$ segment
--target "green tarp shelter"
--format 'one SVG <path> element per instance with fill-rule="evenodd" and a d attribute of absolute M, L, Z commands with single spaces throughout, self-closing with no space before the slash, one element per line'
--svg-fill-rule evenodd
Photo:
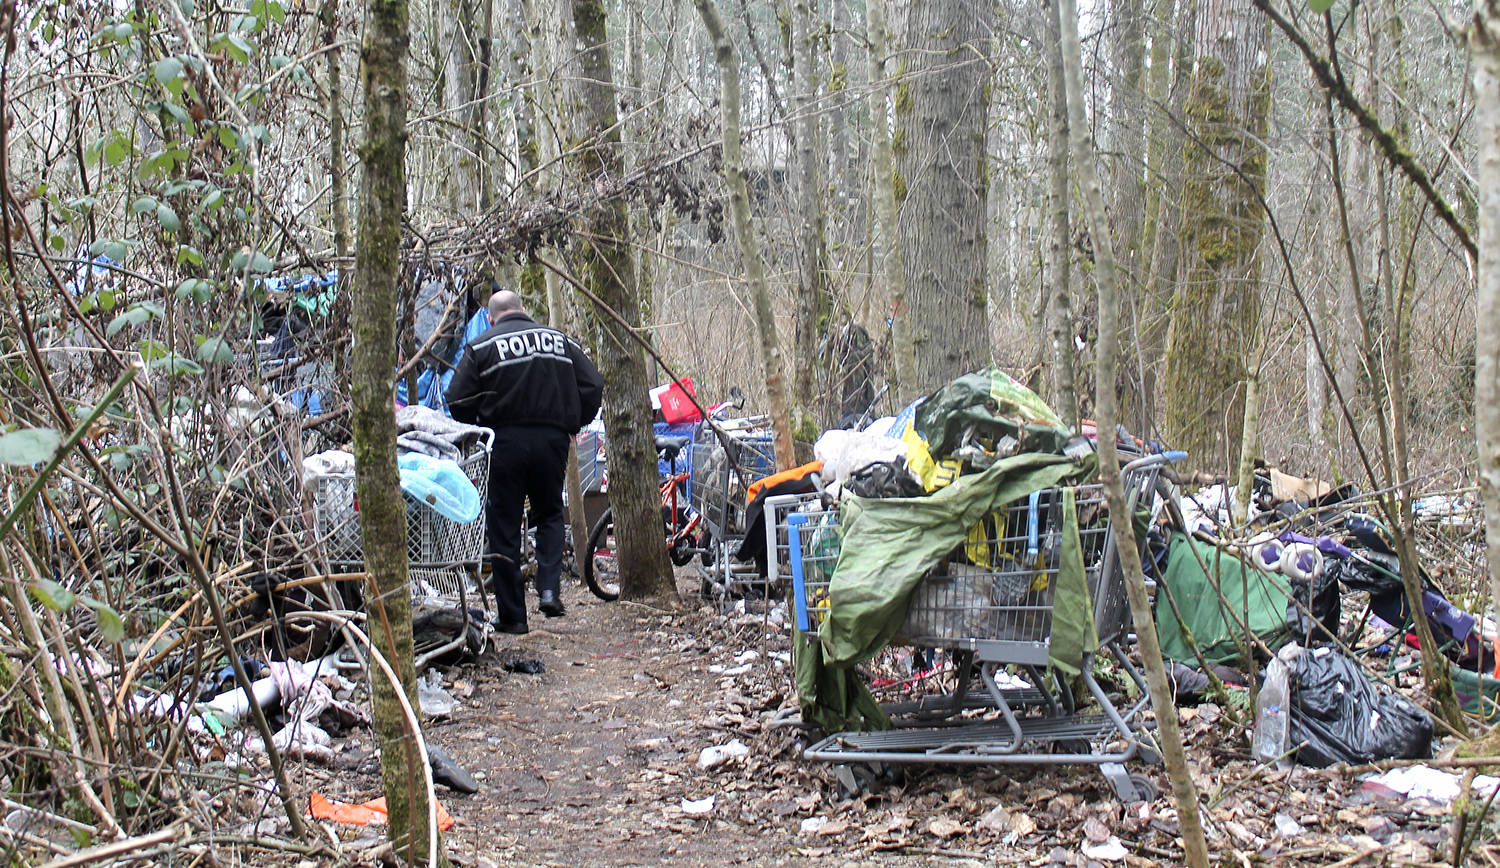
<path fill-rule="evenodd" d="M 1156 617 L 1162 654 L 1170 659 L 1194 666 L 1199 664 L 1184 633 L 1185 626 L 1208 663 L 1236 663 L 1242 660 L 1243 629 L 1237 623 L 1243 620 L 1251 631 L 1274 650 L 1286 642 L 1290 632 L 1285 614 L 1291 598 L 1285 578 L 1246 565 L 1236 556 L 1219 550 L 1211 544 L 1177 533 L 1173 535 L 1162 582 L 1181 614 L 1181 625 L 1162 593 L 1157 594 Z"/>

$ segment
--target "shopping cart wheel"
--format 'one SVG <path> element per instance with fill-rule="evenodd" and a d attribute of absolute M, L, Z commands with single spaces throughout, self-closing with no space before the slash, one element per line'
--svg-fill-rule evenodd
<path fill-rule="evenodd" d="M 1158 793 L 1155 782 L 1150 778 L 1141 774 L 1133 774 L 1128 777 L 1134 787 L 1139 801 L 1149 803 L 1154 801 Z"/>
<path fill-rule="evenodd" d="M 886 764 L 853 763 L 855 764 L 837 764 L 834 768 L 839 797 L 849 799 L 856 798 L 864 794 L 878 792 L 884 784 L 889 783 L 894 777 L 891 767 Z"/>
<path fill-rule="evenodd" d="M 583 560 L 583 577 L 591 592 L 600 599 L 609 602 L 617 600 L 619 596 L 619 576 L 616 545 L 611 510 L 606 510 L 599 518 L 590 534 Z"/>

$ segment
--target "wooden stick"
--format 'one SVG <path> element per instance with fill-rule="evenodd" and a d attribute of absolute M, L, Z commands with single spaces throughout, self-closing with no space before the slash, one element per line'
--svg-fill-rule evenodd
<path fill-rule="evenodd" d="M 48 862 L 41 868 L 70 868 L 100 862 L 170 841 L 178 836 L 181 830 L 176 824 L 149 834 L 130 838 L 82 851 Z"/>

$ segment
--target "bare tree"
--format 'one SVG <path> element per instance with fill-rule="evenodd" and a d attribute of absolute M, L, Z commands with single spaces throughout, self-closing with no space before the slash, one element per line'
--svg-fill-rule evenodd
<path fill-rule="evenodd" d="M 721 81 L 721 114 L 723 126 L 723 168 L 729 191 L 733 228 L 741 251 L 742 263 L 750 289 L 759 342 L 760 356 L 771 408 L 776 464 L 781 470 L 795 465 L 786 381 L 772 305 L 751 217 L 740 142 L 740 97 L 738 56 L 712 0 L 695 0 L 695 4 L 713 43 Z"/>
<path fill-rule="evenodd" d="M 898 89 L 895 107 L 897 126 L 895 150 L 901 208 L 898 227 L 906 284 L 906 308 L 895 315 L 908 318 L 908 333 L 915 359 L 914 382 L 900 384 L 913 395 L 931 391 L 959 374 L 989 364 L 990 351 L 985 309 L 987 302 L 985 242 L 986 213 L 985 174 L 986 108 L 990 74 L 985 50 L 992 40 L 993 4 L 976 0 L 929 0 L 910 4 L 904 29 L 907 75 Z"/>
<path fill-rule="evenodd" d="M 628 332 L 639 328 L 641 305 L 637 296 L 635 259 L 632 253 L 628 211 L 623 200 L 615 199 L 595 204 L 586 217 L 587 231 L 580 252 L 585 278 L 595 296 L 625 319 L 624 325 L 599 311 L 599 366 L 605 378 L 604 422 L 610 438 L 611 500 L 619 551 L 621 597 L 626 599 L 671 601 L 678 597 L 665 547 L 656 483 L 656 464 L 644 353 Z M 601 0 L 572 0 L 572 16 L 581 51 L 578 59 L 583 79 L 580 87 L 577 128 L 586 140 L 573 157 L 587 178 L 599 179 L 622 174 L 619 131 L 604 8 Z"/>
<path fill-rule="evenodd" d="M 351 391 L 360 529 L 371 587 L 367 602 L 372 638 L 401 681 L 393 684 L 382 669 L 371 667 L 374 724 L 381 751 L 381 774 L 387 801 L 390 839 L 409 864 L 423 863 L 436 829 L 428 826 L 427 791 L 419 785 L 425 765 L 396 694 L 404 690 L 409 708 L 417 705 L 407 554 L 406 512 L 396 460 L 396 430 L 392 411 L 393 373 L 396 368 L 396 296 L 402 216 L 406 189 L 405 159 L 407 82 L 408 12 L 405 0 L 370 0 L 363 49 L 364 130 L 355 280 L 352 299 L 354 353 L 351 368 Z"/>
<path fill-rule="evenodd" d="M 1057 0 L 1053 11 L 1059 25 L 1068 108 L 1068 124 L 1075 170 L 1080 182 L 1095 255 L 1095 278 L 1098 289 L 1100 325 L 1095 383 L 1100 469 L 1122 554 L 1138 552 L 1132 521 L 1122 519 L 1130 515 L 1122 483 L 1115 434 L 1116 412 L 1115 377 L 1118 364 L 1119 296 L 1112 240 L 1085 118 L 1075 0 Z M 1177 807 L 1187 864 L 1196 868 L 1208 868 L 1208 853 L 1196 791 L 1185 756 L 1172 689 L 1166 674 L 1141 563 L 1136 556 L 1120 556 L 1136 634 L 1157 721 L 1159 739 Z"/>
<path fill-rule="evenodd" d="M 1474 86 L 1478 101 L 1476 107 L 1480 201 L 1478 276 L 1478 314 L 1476 319 L 1475 398 L 1479 480 L 1483 497 L 1491 599 L 1500 601 L 1500 3 L 1495 0 L 1476 0 L 1472 42 L 1474 49 Z"/>
<path fill-rule="evenodd" d="M 1050 238 L 1048 246 L 1051 277 L 1050 299 L 1047 308 L 1048 333 L 1052 350 L 1051 404 L 1065 424 L 1075 431 L 1078 427 L 1079 404 L 1075 388 L 1074 363 L 1074 330 L 1070 308 L 1072 243 L 1070 223 L 1071 196 L 1068 151 L 1068 107 L 1063 56 L 1055 3 L 1048 2 L 1048 44 L 1051 121 L 1048 138 Z"/>
<path fill-rule="evenodd" d="M 1265 218 L 1253 190 L 1263 184 L 1266 168 L 1265 133 L 1271 95 L 1267 49 L 1268 21 L 1248 0 L 1207 0 L 1198 11 L 1197 60 L 1185 109 L 1196 146 L 1186 151 L 1185 181 L 1181 189 L 1181 277 L 1174 296 L 1166 362 L 1164 435 L 1168 441 L 1188 451 L 1193 467 L 1229 470 L 1238 456 L 1244 417 L 1244 386 L 1248 376 L 1246 365 L 1256 346 L 1260 311 L 1260 240 Z"/>

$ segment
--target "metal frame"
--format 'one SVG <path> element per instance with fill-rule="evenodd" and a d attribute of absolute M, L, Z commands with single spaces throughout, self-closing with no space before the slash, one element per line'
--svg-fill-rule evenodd
<path fill-rule="evenodd" d="M 409 568 L 413 601 L 454 606 L 464 613 L 465 625 L 454 642 L 423 654 L 424 661 L 460 646 L 466 638 L 470 597 L 477 594 L 481 609 L 488 615 L 491 606 L 480 576 L 486 541 L 485 521 L 482 516 L 469 524 L 454 522 L 405 495 Z M 331 567 L 349 572 L 364 570 L 364 561 L 355 493 L 356 474 L 352 471 L 315 475 L 305 484 L 313 504 L 314 528 L 318 545 Z M 484 430 L 459 465 L 477 489 L 481 504 L 486 503 L 494 432 Z"/>
<path fill-rule="evenodd" d="M 747 534 L 745 492 L 752 483 L 776 472 L 770 434 L 731 431 L 730 435 L 738 447 L 738 456 L 729 456 L 711 427 L 702 424 L 690 447 L 689 468 L 689 504 L 701 517 L 704 530 L 703 553 L 700 559 L 705 584 L 726 598 L 766 582 L 752 565 L 736 564 L 734 554 Z"/>

